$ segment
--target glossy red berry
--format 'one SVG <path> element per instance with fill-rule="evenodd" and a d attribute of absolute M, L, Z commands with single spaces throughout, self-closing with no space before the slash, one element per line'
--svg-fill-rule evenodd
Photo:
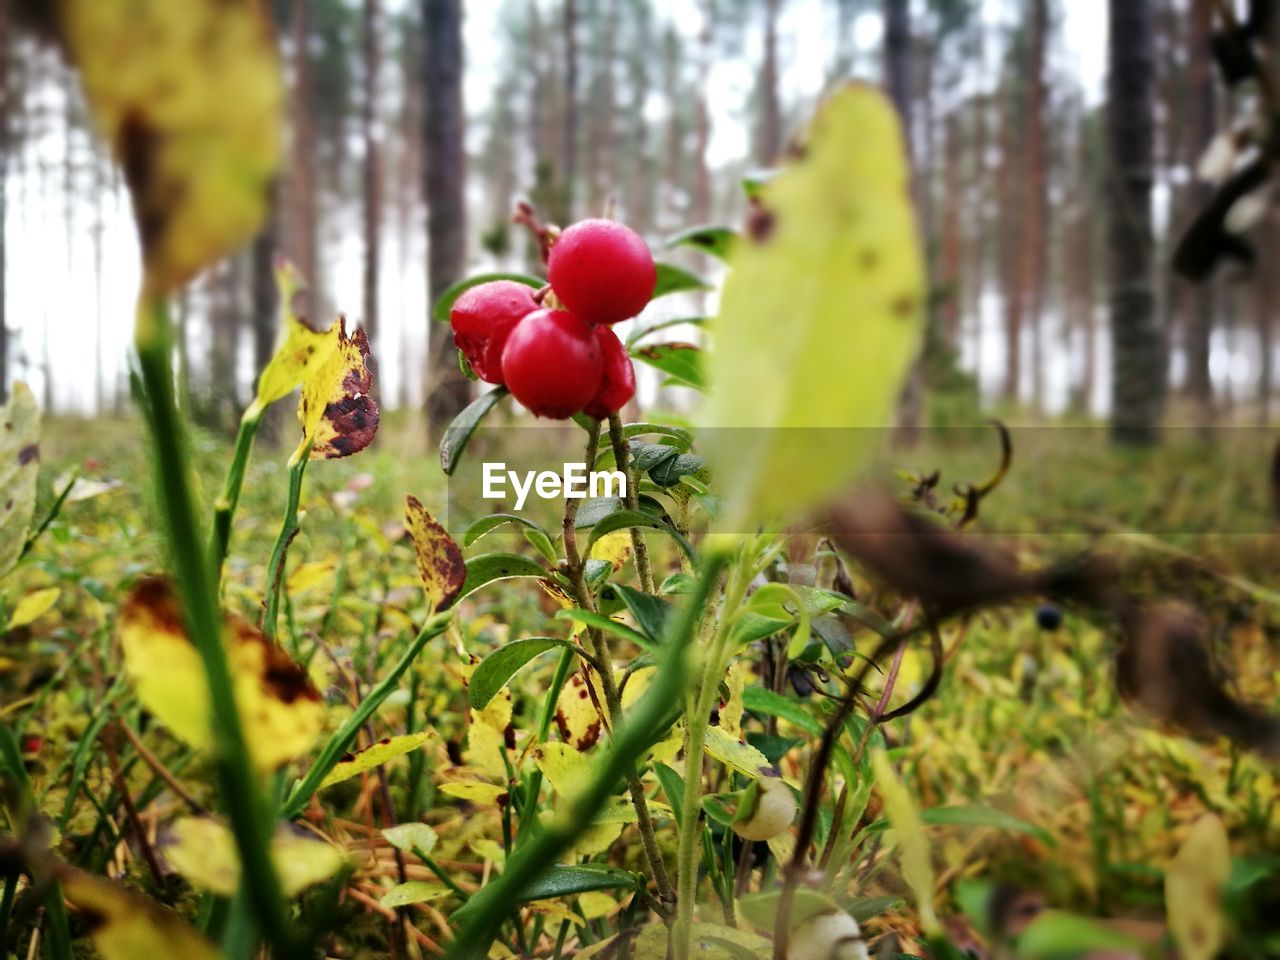
<path fill-rule="evenodd" d="M 584 413 L 593 418 L 602 420 L 623 407 L 635 394 L 635 375 L 632 361 L 625 347 L 613 330 L 606 326 L 596 326 L 594 330 L 602 358 L 603 370 L 601 381 L 593 398 L 584 408 Z"/>
<path fill-rule="evenodd" d="M 452 305 L 450 316 L 456 346 L 462 351 L 474 372 L 484 381 L 496 384 L 505 383 L 500 360 L 508 337 L 520 319 L 541 308 L 534 298 L 534 289 L 522 283 L 500 280 L 476 285 L 463 292 Z"/>
<path fill-rule="evenodd" d="M 581 411 L 595 395 L 601 381 L 603 365 L 600 348 L 592 328 L 568 312 L 543 309 L 526 316 L 509 335 L 502 357 L 502 368 L 507 386 L 518 401 L 536 415 L 562 419 Z"/>
<path fill-rule="evenodd" d="M 591 324 L 610 324 L 636 316 L 651 299 L 656 285 L 656 270 L 652 255 L 641 237 L 623 224 L 603 219 L 588 219 L 574 224 L 563 231 L 552 245 L 548 262 L 548 278 L 557 298 L 571 313 Z"/>

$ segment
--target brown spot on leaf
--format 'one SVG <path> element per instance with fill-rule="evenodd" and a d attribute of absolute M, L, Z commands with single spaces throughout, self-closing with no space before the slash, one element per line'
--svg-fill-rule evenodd
<path fill-rule="evenodd" d="M 746 229 L 748 235 L 753 242 L 764 243 L 772 236 L 775 226 L 775 217 L 773 213 L 757 203 L 753 203 L 747 218 Z"/>
<path fill-rule="evenodd" d="M 18 455 L 18 460 L 19 464 L 24 466 L 39 459 L 39 449 L 38 444 L 29 444 L 21 449 Z"/>

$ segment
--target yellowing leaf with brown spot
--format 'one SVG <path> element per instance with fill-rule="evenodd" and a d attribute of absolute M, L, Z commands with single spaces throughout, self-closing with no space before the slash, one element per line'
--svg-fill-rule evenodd
<path fill-rule="evenodd" d="M 132 194 L 145 265 L 144 296 L 149 300 L 173 291 L 254 235 L 265 217 L 269 190 L 280 158 L 282 85 L 272 33 L 261 3 L 250 0 L 190 0 L 66 0 L 56 5 L 56 22 L 71 60 L 79 69 L 91 112 L 124 172 Z"/>
<path fill-rule="evenodd" d="M 1206 814 L 1196 821 L 1166 872 L 1165 881 L 1165 899 L 1168 926 L 1183 960 L 1210 960 L 1218 955 L 1226 938 L 1227 920 L 1223 913 L 1222 894 L 1231 872 L 1231 859 L 1228 836 L 1222 820 L 1214 814 Z"/>
<path fill-rule="evenodd" d="M 550 785 L 563 799 L 570 800 L 576 798 L 591 781 L 591 763 L 588 756 L 566 743 L 550 741 L 537 746 L 533 752 L 533 761 Z"/>
<path fill-rule="evenodd" d="M 890 423 L 902 384 L 918 350 L 923 330 L 926 281 L 910 190 L 910 173 L 895 107 L 881 92 L 867 85 L 851 84 L 831 93 L 810 123 L 803 151 L 768 183 L 741 242 L 734 244 L 719 313 L 710 326 L 715 348 L 707 352 L 708 393 L 701 440 L 726 501 L 721 529 L 738 531 L 798 515 L 841 490 L 863 464 L 881 430 Z"/>
<path fill-rule="evenodd" d="M 60 588 L 53 587 L 43 589 L 24 595 L 15 607 L 10 617 L 7 625 L 9 629 L 30 625 L 44 615 L 53 608 L 60 596 L 61 592 Z"/>
<path fill-rule="evenodd" d="M 475 803 L 486 805 L 497 805 L 501 799 L 508 794 L 507 787 L 478 781 L 459 781 L 443 782 L 439 787 L 439 791 L 444 794 Z"/>
<path fill-rule="evenodd" d="M 184 817 L 174 822 L 164 838 L 161 849 L 168 863 L 194 886 L 224 896 L 232 896 L 239 887 L 241 867 L 233 834 L 226 825 L 210 817 Z M 285 896 L 292 897 L 308 887 L 327 880 L 344 867 L 348 858 L 343 851 L 324 841 L 298 832 L 295 828 L 281 824 L 271 842 L 271 855 Z"/>
<path fill-rule="evenodd" d="M 304 444 L 309 444 L 310 455 L 328 459 L 342 458 L 361 451 L 372 442 L 379 425 L 379 409 L 371 393 L 373 387 L 368 340 L 364 329 L 357 329 L 353 336 L 346 335 L 344 319 L 340 317 L 336 322 L 336 346 L 323 363 L 311 371 L 303 382 L 298 417 L 303 430 Z"/>
<path fill-rule="evenodd" d="M 708 726 L 706 732 L 705 749 L 707 754 L 742 774 L 754 779 L 771 773 L 771 766 L 768 760 L 759 750 L 747 743 L 739 736 L 727 732 L 718 726 Z"/>
<path fill-rule="evenodd" d="M 337 319 L 328 330 L 318 331 L 311 328 L 295 311 L 295 299 L 305 286 L 293 263 L 281 258 L 275 264 L 275 276 L 278 294 L 281 327 L 275 352 L 259 377 L 256 400 L 257 405 L 263 408 L 288 395 L 328 362 L 337 347 L 341 321 Z"/>
<path fill-rule="evenodd" d="M 59 868 L 58 875 L 65 898 L 83 917 L 97 953 L 105 960 L 138 960 L 142 958 L 181 958 L 185 960 L 219 960 L 220 953 L 195 930 L 174 913 L 154 902 L 98 877 L 67 867 Z"/>
<path fill-rule="evenodd" d="M 168 579 L 147 578 L 136 585 L 122 605 L 117 626 L 127 673 L 144 705 L 171 732 L 189 745 L 207 749 L 215 744 L 203 662 L 186 635 L 181 606 Z M 323 727 L 324 705 L 304 670 L 280 649 L 267 642 L 258 629 L 239 618 L 227 616 L 223 633 L 239 711 L 253 760 L 260 769 L 272 769 L 307 752 Z"/>
<path fill-rule="evenodd" d="M 555 720 L 561 741 L 580 751 L 586 751 L 599 740 L 601 731 L 601 720 L 595 704 L 599 703 L 602 709 L 604 705 L 603 694 L 594 686 L 585 671 L 578 671 L 565 683 L 558 698 Z M 592 690 L 596 694 L 593 701 Z"/>
<path fill-rule="evenodd" d="M 609 533 L 600 538 L 592 545 L 589 558 L 608 561 L 615 572 L 620 571 L 630 557 L 632 549 L 631 532 L 624 529 Z"/>
<path fill-rule="evenodd" d="M 34 396 L 25 383 L 15 383 L 8 402 L 0 411 L 0 577 L 8 573 L 21 557 L 35 506 L 39 460 L 40 418 Z"/>
<path fill-rule="evenodd" d="M 447 609 L 457 597 L 466 580 L 466 567 L 462 551 L 450 535 L 430 514 L 415 496 L 406 496 L 406 528 L 413 543 L 418 569 L 433 610 L 437 611 Z"/>
<path fill-rule="evenodd" d="M 407 754 L 419 748 L 429 740 L 433 734 L 429 730 L 417 733 L 387 738 L 353 754 L 346 754 L 333 768 L 321 783 L 318 789 L 323 789 L 381 765 L 393 759 Z"/>

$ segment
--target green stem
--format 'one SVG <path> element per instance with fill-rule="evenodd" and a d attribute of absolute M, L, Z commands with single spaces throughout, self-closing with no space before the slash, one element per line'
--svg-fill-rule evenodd
<path fill-rule="evenodd" d="M 469 901 L 456 939 L 451 944 L 447 956 L 459 960 L 485 956 L 503 920 L 522 896 L 529 884 L 557 861 L 583 831 L 635 764 L 636 759 L 652 744 L 669 712 L 671 704 L 683 698 L 687 682 L 686 651 L 726 560 L 725 554 L 707 550 L 695 590 L 673 620 L 653 682 L 641 700 L 615 727 L 612 741 L 594 765 L 596 774 L 589 786 L 531 842 L 516 852 L 502 875 Z"/>
<path fill-rule="evenodd" d="M 677 915 L 672 930 L 672 948 L 676 960 L 688 960 L 696 894 L 698 841 L 703 831 L 701 812 L 702 779 L 706 732 L 713 703 L 725 665 L 725 649 L 728 644 L 730 619 L 743 599 L 750 580 L 750 570 L 743 555 L 730 578 L 717 629 L 702 667 L 696 692 L 686 712 L 686 737 L 685 744 L 686 774 L 678 835 L 677 868 Z"/>
<path fill-rule="evenodd" d="M 213 523 L 209 544 L 210 564 L 220 582 L 222 569 L 228 551 L 234 515 L 238 506 L 247 466 L 254 442 L 265 408 L 256 399 L 245 411 L 240 421 L 232 460 L 225 478 L 222 492 L 215 504 Z"/>
<path fill-rule="evenodd" d="M 616 412 L 609 415 L 609 434 L 617 468 L 625 474 L 627 481 L 624 501 L 626 508 L 633 510 L 638 509 L 638 475 L 632 473 L 630 461 L 630 449 L 625 437 L 623 425 L 619 416 Z M 636 569 L 643 590 L 648 593 L 653 593 L 655 588 L 651 565 L 646 542 L 640 528 L 632 527 L 630 532 Z"/>
<path fill-rule="evenodd" d="M 222 620 L 207 553 L 198 545 L 203 542 L 188 467 L 185 430 L 175 402 L 171 357 L 172 329 L 163 299 L 141 304 L 136 343 L 140 373 L 146 392 L 145 412 L 152 432 L 162 519 L 190 636 L 205 669 L 216 748 L 214 758 L 221 797 L 226 807 L 240 857 L 244 888 L 264 937 L 286 957 L 294 952 L 281 888 L 269 855 L 273 822 L 261 795 L 235 700 L 233 681 L 221 633 Z"/>
<path fill-rule="evenodd" d="M 382 703 L 395 689 L 401 677 L 417 657 L 427 642 L 445 631 L 453 615 L 447 611 L 429 619 L 412 643 L 388 674 L 373 687 L 339 729 L 330 738 L 305 776 L 290 793 L 284 804 L 283 815 L 286 819 L 293 819 L 301 814 L 321 783 L 354 741 L 363 725 Z"/>
<path fill-rule="evenodd" d="M 543 743 L 547 739 L 559 696 L 573 662 L 574 652 L 566 649 L 562 653 L 546 697 L 540 722 L 537 743 Z M 516 838 L 517 848 L 536 823 L 537 802 L 543 778 L 541 770 L 535 769 L 531 776 L 527 787 Z"/>
<path fill-rule="evenodd" d="M 299 530 L 298 517 L 303 477 L 310 453 L 309 441 L 305 438 L 290 460 L 288 497 L 284 519 L 273 548 L 267 570 L 265 611 L 262 631 L 269 641 L 275 642 L 278 620 L 280 600 L 283 589 L 284 567 L 288 549 Z"/>

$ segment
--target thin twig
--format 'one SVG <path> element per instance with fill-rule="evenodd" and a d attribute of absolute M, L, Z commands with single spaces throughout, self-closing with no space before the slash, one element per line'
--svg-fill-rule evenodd
<path fill-rule="evenodd" d="M 144 763 L 169 787 L 171 791 L 188 805 L 196 813 L 200 815 L 208 814 L 208 810 L 201 804 L 145 745 L 139 736 L 122 719 L 117 724 Z"/>

